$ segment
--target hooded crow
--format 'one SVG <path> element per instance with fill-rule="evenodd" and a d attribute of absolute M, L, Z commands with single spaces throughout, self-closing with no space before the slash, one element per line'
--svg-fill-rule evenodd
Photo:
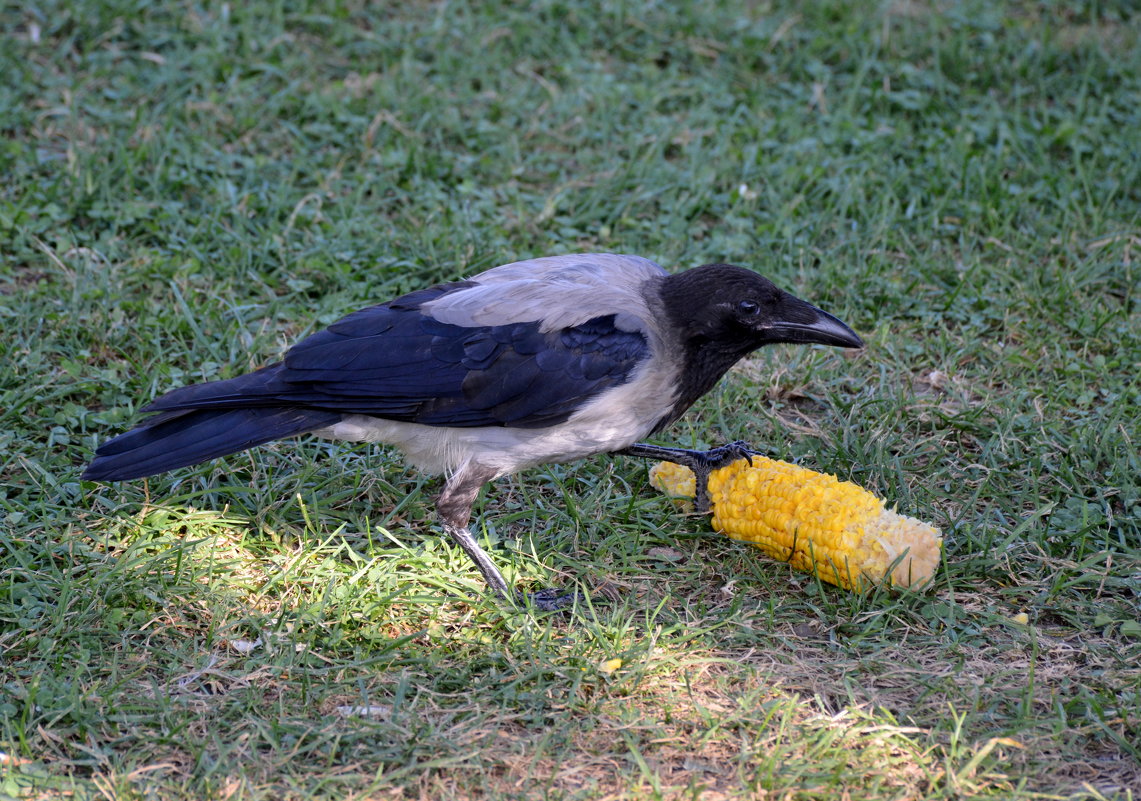
<path fill-rule="evenodd" d="M 510 598 L 508 584 L 468 530 L 473 503 L 482 485 L 498 477 L 540 464 L 566 462 L 603 452 L 681 461 L 703 473 L 741 455 L 740 447 L 730 446 L 703 452 L 658 447 L 638 442 L 672 424 L 738 360 L 767 343 L 813 343 L 858 349 L 863 341 L 839 319 L 782 290 L 753 271 L 726 264 L 708 264 L 671 275 L 649 259 L 629 255 L 585 254 L 539 258 L 502 265 L 467 279 L 426 288 L 352 314 L 291 347 L 280 362 L 234 378 L 175 389 L 142 409 L 154 415 L 99 447 L 83 479 L 124 481 L 192 465 L 274 440 L 306 433 L 355 442 L 378 442 L 396 446 L 414 466 L 448 475 L 436 506 L 445 530 L 471 557 L 493 591 Z M 557 607 L 566 596 L 535 597 L 538 604 Z"/>

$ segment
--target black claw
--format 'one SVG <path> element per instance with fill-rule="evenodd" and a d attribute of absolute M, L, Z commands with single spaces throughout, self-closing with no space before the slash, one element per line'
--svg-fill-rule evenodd
<path fill-rule="evenodd" d="M 637 443 L 617 452 L 626 455 L 667 461 L 682 465 L 696 471 L 700 470 L 711 471 L 727 465 L 739 459 L 749 459 L 754 452 L 745 441 L 737 441 L 732 443 L 705 451 L 657 446 L 641 443 Z"/>
<path fill-rule="evenodd" d="M 700 466 L 710 471 L 721 468 L 741 459 L 749 460 L 754 452 L 746 441 L 737 441 L 706 451 L 694 451 Z"/>
<path fill-rule="evenodd" d="M 638 443 L 618 452 L 628 455 L 669 461 L 689 468 L 695 473 L 696 481 L 694 508 L 699 513 L 704 514 L 710 511 L 711 503 L 707 488 L 710 472 L 742 459 L 750 460 L 754 452 L 744 440 L 735 442 L 705 451 L 670 448 Z"/>
<path fill-rule="evenodd" d="M 548 588 L 531 593 L 516 592 L 517 601 L 522 606 L 531 606 L 540 611 L 556 611 L 569 609 L 576 601 L 582 597 L 577 591 L 569 590 L 561 590 L 557 588 Z"/>
<path fill-rule="evenodd" d="M 708 514 L 711 510 L 711 500 L 708 490 L 708 484 L 710 473 L 742 459 L 750 460 L 753 452 L 745 441 L 735 441 L 735 442 L 705 451 L 695 451 L 695 465 L 691 466 L 695 476 L 695 489 L 694 508 L 698 514 Z"/>

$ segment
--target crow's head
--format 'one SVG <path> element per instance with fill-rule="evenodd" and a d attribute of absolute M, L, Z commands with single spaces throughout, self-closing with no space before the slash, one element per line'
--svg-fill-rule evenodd
<path fill-rule="evenodd" d="M 858 335 L 837 318 L 780 289 L 767 279 L 747 269 L 727 264 L 708 264 L 665 278 L 657 291 L 666 317 L 663 333 L 680 349 L 679 383 L 673 407 L 657 424 L 659 430 L 678 418 L 694 402 L 711 389 L 730 367 L 740 359 L 763 345 L 779 343 L 820 344 L 858 349 L 864 344 Z"/>
<path fill-rule="evenodd" d="M 769 280 L 747 269 L 727 264 L 707 264 L 667 278 L 662 289 L 662 298 L 671 322 L 688 347 L 735 353 L 740 357 L 763 345 L 778 343 L 822 344 L 850 348 L 861 348 L 864 343 L 854 331 L 834 316 L 780 289 Z"/>

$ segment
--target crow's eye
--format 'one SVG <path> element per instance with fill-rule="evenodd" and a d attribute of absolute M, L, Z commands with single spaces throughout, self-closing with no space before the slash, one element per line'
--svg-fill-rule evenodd
<path fill-rule="evenodd" d="M 750 316 L 754 316 L 758 314 L 760 310 L 760 306 L 756 301 L 750 300 L 741 300 L 738 305 L 739 312 L 743 315 Z"/>

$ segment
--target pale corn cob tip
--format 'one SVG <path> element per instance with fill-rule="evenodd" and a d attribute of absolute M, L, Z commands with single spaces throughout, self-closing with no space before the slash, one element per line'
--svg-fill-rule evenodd
<path fill-rule="evenodd" d="M 714 528 L 733 538 L 748 541 L 775 558 L 789 562 L 796 568 L 817 574 L 821 579 L 854 590 L 862 590 L 870 583 L 882 583 L 919 589 L 930 581 L 939 563 L 942 542 L 938 528 L 888 509 L 873 494 L 852 483 L 785 462 L 754 455 L 751 466 L 742 459 L 711 474 L 708 487 L 712 503 Z M 695 475 L 687 468 L 663 462 L 650 469 L 651 483 L 670 496 L 692 498 L 695 493 Z"/>

